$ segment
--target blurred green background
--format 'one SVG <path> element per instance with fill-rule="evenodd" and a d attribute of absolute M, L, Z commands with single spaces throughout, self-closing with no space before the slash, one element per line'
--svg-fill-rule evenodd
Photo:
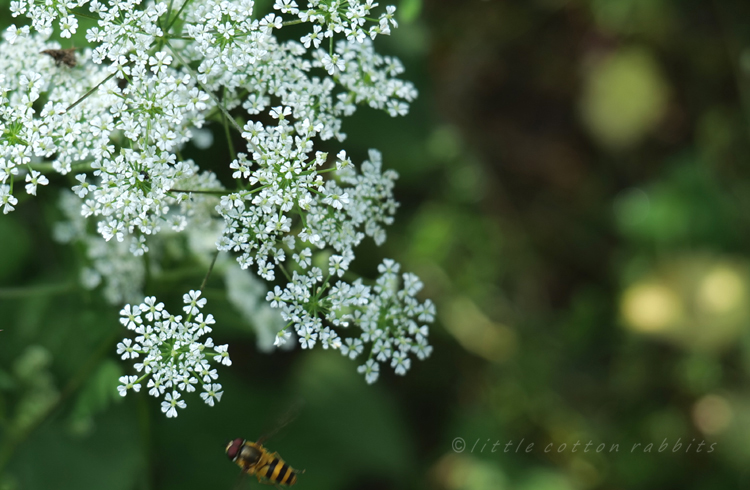
<path fill-rule="evenodd" d="M 127 367 L 114 354 L 114 342 L 123 336 L 116 308 L 73 286 L 81 251 L 60 247 L 51 240 L 50 223 L 60 218 L 54 191 L 23 202 L 13 214 L 0 217 L 0 445 L 0 489 L 234 489 L 239 471 L 224 456 L 224 443 L 235 437 L 257 438 L 297 398 L 307 401 L 297 420 L 267 444 L 294 467 L 307 469 L 297 485 L 305 489 L 504 489 L 533 490 L 750 488 L 750 218 L 750 2 L 683 0 L 401 0 L 399 29 L 389 38 L 379 38 L 381 52 L 400 56 L 421 94 L 407 118 L 395 119 L 365 108 L 345 124 L 347 152 L 360 162 L 372 146 L 383 151 L 385 165 L 400 172 L 396 195 L 402 204 L 385 246 L 363 245 L 354 266 L 368 276 L 383 256 L 397 259 L 426 282 L 423 297 L 435 300 L 439 317 L 431 332 L 434 354 L 400 378 L 387 369 L 375 386 L 367 386 L 352 361 L 325 350 L 259 353 L 253 332 L 230 305 L 218 279 L 208 288 L 209 308 L 221 320 L 213 338 L 229 345 L 234 365 L 218 369 L 226 393 L 217 407 L 209 408 L 193 395 L 177 419 L 165 419 L 156 400 L 143 393 L 120 399 L 113 385 Z M 206 267 L 199 264 L 171 280 L 149 281 L 146 292 L 176 305 L 186 284 L 199 284 Z M 215 153 L 193 151 L 197 160 L 219 159 Z M 465 441 L 464 451 L 453 450 L 457 436 Z M 262 488 L 250 477 L 240 488 Z"/>

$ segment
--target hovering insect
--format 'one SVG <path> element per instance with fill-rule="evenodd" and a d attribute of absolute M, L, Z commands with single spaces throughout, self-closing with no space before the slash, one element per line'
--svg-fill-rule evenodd
<path fill-rule="evenodd" d="M 41 54 L 46 54 L 53 58 L 57 66 L 64 64 L 69 67 L 72 68 L 76 66 L 77 62 L 75 55 L 76 48 L 70 48 L 66 49 L 48 49 L 41 52 Z"/>
<path fill-rule="evenodd" d="M 269 452 L 262 444 L 268 439 L 296 418 L 303 404 L 303 400 L 298 400 L 276 423 L 274 429 L 261 437 L 255 442 L 240 438 L 234 439 L 228 443 L 225 450 L 229 459 L 237 464 L 242 470 L 242 476 L 255 475 L 260 483 L 288 486 L 294 485 L 297 480 L 297 475 L 304 472 L 304 470 L 296 470 L 286 463 L 277 452 Z"/>
<path fill-rule="evenodd" d="M 273 484 L 288 486 L 294 485 L 297 480 L 297 475 L 303 471 L 295 470 L 282 459 L 277 452 L 270 453 L 260 442 L 252 442 L 238 438 L 227 443 L 226 450 L 228 457 L 240 467 L 245 474 L 255 475 L 260 483 Z"/>

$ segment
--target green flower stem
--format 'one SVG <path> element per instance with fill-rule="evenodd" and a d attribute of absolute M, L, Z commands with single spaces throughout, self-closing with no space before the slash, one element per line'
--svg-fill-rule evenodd
<path fill-rule="evenodd" d="M 91 95 L 102 85 L 108 81 L 116 75 L 116 73 L 112 73 L 107 77 L 88 91 L 80 98 L 75 102 L 66 108 L 64 112 L 67 112 L 82 102 Z"/>
<path fill-rule="evenodd" d="M 99 21 L 100 19 L 101 18 L 90 15 L 89 14 L 74 10 L 70 10 L 70 12 L 74 15 L 78 17 L 85 18 L 90 20 Z"/>
<path fill-rule="evenodd" d="M 184 193 L 209 194 L 218 195 L 227 195 L 232 193 L 235 191 L 223 190 L 219 189 L 213 190 L 191 190 L 175 189 L 171 189 L 167 192 Z"/>
<path fill-rule="evenodd" d="M 175 15 L 168 24 L 166 29 L 165 34 L 169 32 L 174 24 L 180 16 L 186 6 L 190 4 L 192 0 L 185 0 L 183 4 Z M 171 3 L 170 1 L 170 5 L 171 7 Z"/>
<path fill-rule="evenodd" d="M 162 272 L 154 278 L 160 284 L 175 282 L 197 277 L 199 277 L 203 274 L 204 270 L 203 268 L 195 266 L 189 266 Z"/>
<path fill-rule="evenodd" d="M 170 20 L 172 11 L 173 3 L 174 0 L 169 0 L 168 8 L 167 9 L 166 16 L 168 23 L 168 25 L 172 25 L 171 24 Z M 166 30 L 165 33 L 166 35 Z"/>
<path fill-rule="evenodd" d="M 10 299 L 32 297 L 42 295 L 55 295 L 71 293 L 77 289 L 77 286 L 75 282 L 69 282 L 67 283 L 42 285 L 20 288 L 0 288 L 0 299 Z"/>
<path fill-rule="evenodd" d="M 289 273 L 284 266 L 284 264 L 283 263 L 279 263 L 278 265 L 284 275 L 289 282 L 293 281 L 292 280 L 291 277 Z"/>
<path fill-rule="evenodd" d="M 200 287 L 201 292 L 205 288 L 207 281 L 211 273 L 216 261 L 219 254 L 219 253 L 218 249 L 214 254 L 212 261 Z"/>
<path fill-rule="evenodd" d="M 237 156 L 231 136 L 227 119 L 226 115 L 222 111 L 222 119 L 228 146 L 232 160 L 236 160 Z"/>

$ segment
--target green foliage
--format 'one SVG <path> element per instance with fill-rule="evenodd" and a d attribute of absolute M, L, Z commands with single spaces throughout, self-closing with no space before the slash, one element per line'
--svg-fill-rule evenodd
<path fill-rule="evenodd" d="M 413 22 L 419 15 L 421 11 L 422 7 L 422 0 L 401 0 L 398 5 L 399 9 L 399 14 L 400 20 L 406 23 Z"/>
<path fill-rule="evenodd" d="M 85 435 L 71 433 L 66 424 L 59 421 L 48 424 L 36 432 L 19 447 L 13 459 L 13 476 L 23 484 L 19 488 L 57 488 L 62 490 L 88 488 L 107 488 L 115 490 L 133 489 L 142 480 L 144 464 L 138 434 L 137 422 L 132 409 L 126 405 L 117 405 L 97 419 L 96 429 Z"/>

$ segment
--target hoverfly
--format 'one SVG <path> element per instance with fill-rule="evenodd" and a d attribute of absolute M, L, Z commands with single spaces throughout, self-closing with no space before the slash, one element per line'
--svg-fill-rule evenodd
<path fill-rule="evenodd" d="M 255 475 L 260 483 L 288 486 L 294 485 L 297 480 L 297 475 L 304 472 L 304 470 L 296 470 L 286 463 L 277 452 L 270 452 L 261 444 L 293 420 L 297 415 L 302 405 L 302 401 L 297 401 L 277 423 L 274 430 L 265 434 L 255 442 L 240 438 L 236 438 L 228 443 L 225 450 L 228 458 L 242 468 L 242 476 Z"/>
<path fill-rule="evenodd" d="M 292 468 L 281 458 L 277 452 L 270 453 L 260 442 L 252 442 L 239 438 L 227 443 L 226 450 L 228 457 L 240 467 L 245 474 L 255 475 L 260 483 L 264 483 L 290 486 L 296 483 L 298 474 L 303 472 Z"/>
<path fill-rule="evenodd" d="M 76 48 L 70 48 L 66 49 L 48 49 L 41 52 L 41 54 L 46 54 L 53 58 L 57 67 L 63 64 L 71 68 L 75 67 L 77 63 L 75 52 Z"/>

